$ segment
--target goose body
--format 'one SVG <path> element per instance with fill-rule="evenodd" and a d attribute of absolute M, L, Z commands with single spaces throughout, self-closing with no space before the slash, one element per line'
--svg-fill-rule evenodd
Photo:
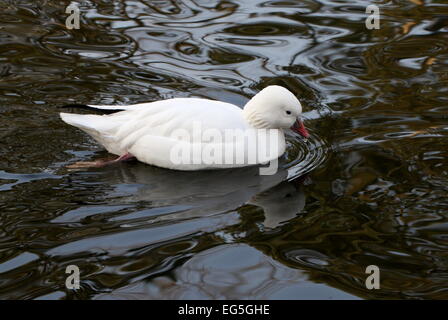
<path fill-rule="evenodd" d="M 301 105 L 294 95 L 285 88 L 277 86 L 271 86 L 266 88 L 252 98 L 243 109 L 231 104 L 213 100 L 194 98 L 176 98 L 147 103 L 118 107 L 121 111 L 107 115 L 85 115 L 65 113 L 60 114 L 63 121 L 82 130 L 91 136 L 111 153 L 119 156 L 132 155 L 140 161 L 148 164 L 170 169 L 185 170 L 197 170 L 219 168 L 239 167 L 261 163 L 276 159 L 285 152 L 285 140 L 283 129 L 290 128 L 307 137 L 307 132 L 298 118 L 301 112 Z M 233 159 L 240 155 L 240 161 L 206 161 L 203 156 L 205 151 L 214 156 L 230 150 L 235 153 Z M 251 148 L 261 141 L 271 141 L 267 151 L 260 158 L 257 148 Z M 95 109 L 106 110 L 117 109 L 117 106 L 88 106 Z M 228 131 L 246 134 L 233 136 Z M 256 157 L 252 152 L 257 152 Z M 221 154 L 221 159 L 226 155 Z M 179 152 L 184 154 L 180 157 Z"/>

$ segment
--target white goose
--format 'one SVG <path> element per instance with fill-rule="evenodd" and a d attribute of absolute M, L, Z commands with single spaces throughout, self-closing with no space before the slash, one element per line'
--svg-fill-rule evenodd
<path fill-rule="evenodd" d="M 219 168 L 239 167 L 261 163 L 276 159 L 284 153 L 286 144 L 283 130 L 289 128 L 306 138 L 309 136 L 300 117 L 302 110 L 299 100 L 288 90 L 280 86 L 268 86 L 253 97 L 242 109 L 232 104 L 213 100 L 194 98 L 177 98 L 147 103 L 124 106 L 85 106 L 90 108 L 108 111 L 119 109 L 119 112 L 107 115 L 87 115 L 60 113 L 62 120 L 69 124 L 77 127 L 90 135 L 111 153 L 119 156 L 115 161 L 78 162 L 71 167 L 103 166 L 110 163 L 133 158 L 148 164 L 170 169 L 185 170 L 195 170 Z M 211 161 L 203 158 L 204 150 L 213 150 L 212 154 L 216 156 L 220 154 L 217 150 L 233 150 L 236 154 L 231 156 L 232 161 Z M 260 146 L 260 142 L 266 144 L 271 141 L 267 156 L 251 158 L 254 143 Z M 193 150 L 192 158 L 173 159 L 173 150 Z M 255 132 L 263 135 L 226 135 L 228 130 L 244 132 Z M 244 161 L 234 161 L 240 155 Z M 268 140 L 275 133 L 276 140 Z M 199 145 L 199 154 L 194 152 Z M 249 159 L 256 159 L 256 163 L 252 163 Z"/>

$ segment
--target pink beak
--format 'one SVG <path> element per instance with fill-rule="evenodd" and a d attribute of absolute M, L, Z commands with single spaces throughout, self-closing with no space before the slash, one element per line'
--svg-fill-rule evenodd
<path fill-rule="evenodd" d="M 309 134 L 302 121 L 298 119 L 296 121 L 290 129 L 297 133 L 301 135 L 302 137 L 307 138 L 309 137 Z"/>

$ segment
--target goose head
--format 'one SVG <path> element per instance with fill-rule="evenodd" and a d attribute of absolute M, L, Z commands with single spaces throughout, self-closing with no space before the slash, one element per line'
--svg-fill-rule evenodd
<path fill-rule="evenodd" d="M 305 138 L 309 138 L 309 134 L 304 125 L 301 119 L 302 107 L 300 101 L 296 98 L 294 94 L 285 88 L 277 85 L 273 85 L 265 88 L 253 97 L 245 106 L 243 110 L 243 113 L 246 120 L 250 125 L 258 129 L 291 129 Z"/>

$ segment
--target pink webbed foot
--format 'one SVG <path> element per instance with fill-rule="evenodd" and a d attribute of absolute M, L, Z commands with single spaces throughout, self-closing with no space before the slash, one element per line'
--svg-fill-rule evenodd
<path fill-rule="evenodd" d="M 119 163 L 119 162 L 131 160 L 136 158 L 130 153 L 127 153 L 113 160 L 105 160 L 89 161 L 85 161 L 77 162 L 73 164 L 66 166 L 66 167 L 70 169 L 89 168 L 98 168 L 113 164 Z"/>

